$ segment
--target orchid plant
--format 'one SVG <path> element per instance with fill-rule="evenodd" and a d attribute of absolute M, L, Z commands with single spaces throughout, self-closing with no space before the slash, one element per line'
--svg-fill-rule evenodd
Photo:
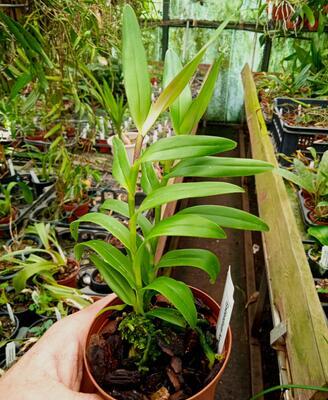
<path fill-rule="evenodd" d="M 168 251 L 159 261 L 155 257 L 158 240 L 162 236 L 188 236 L 221 239 L 226 237 L 223 227 L 264 231 L 268 230 L 268 226 L 256 216 L 233 208 L 214 205 L 189 207 L 170 217 L 164 218 L 162 213 L 164 204 L 183 199 L 223 194 L 242 193 L 243 188 L 229 183 L 209 181 L 185 183 L 172 183 L 172 177 L 195 177 L 210 178 L 251 175 L 272 170 L 272 166 L 265 162 L 253 160 L 217 157 L 213 155 L 236 148 L 236 143 L 229 139 L 211 136 L 179 135 L 161 139 L 142 152 L 143 139 L 162 112 L 175 103 L 194 74 L 207 49 L 219 36 L 227 23 L 221 25 L 210 40 L 189 63 L 172 74 L 172 78 L 156 101 L 151 104 L 151 90 L 146 57 L 137 20 L 132 8 L 126 4 L 123 14 L 123 67 L 125 88 L 130 112 L 138 132 L 133 165 L 129 162 L 123 142 L 117 137 L 113 140 L 114 154 L 112 173 L 115 179 L 128 192 L 128 202 L 110 198 L 104 202 L 102 209 L 111 210 L 128 218 L 129 226 L 125 226 L 118 219 L 100 212 L 87 214 L 71 224 L 72 236 L 77 240 L 79 224 L 83 222 L 92 222 L 102 227 L 119 240 L 126 247 L 127 255 L 122 254 L 117 248 L 102 240 L 93 240 L 76 244 L 75 256 L 80 259 L 85 249 L 94 251 L 90 257 L 110 287 L 125 304 L 133 307 L 133 315 L 149 323 L 154 317 L 182 327 L 187 325 L 201 333 L 194 300 L 191 290 L 186 284 L 167 276 L 160 276 L 164 268 L 186 266 L 199 268 L 208 274 L 212 282 L 216 281 L 220 268 L 216 255 L 205 249 L 184 249 Z M 151 302 L 154 293 L 159 293 L 166 297 L 171 304 L 170 308 L 154 307 Z M 138 208 L 135 200 L 139 183 L 147 195 Z M 209 88 L 203 88 L 204 99 L 198 101 L 201 108 L 213 91 L 212 82 Z M 216 356 L 203 340 L 205 352 L 212 366 Z M 190 126 L 194 126 L 198 107 L 191 107 Z M 155 209 L 155 222 L 146 218 L 145 211 Z M 218 62 L 214 62 L 211 71 L 216 80 Z M 159 165 L 165 168 L 161 177 L 156 173 Z"/>

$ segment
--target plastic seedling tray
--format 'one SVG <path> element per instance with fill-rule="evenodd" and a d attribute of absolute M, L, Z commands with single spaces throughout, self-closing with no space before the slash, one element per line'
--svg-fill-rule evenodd
<path fill-rule="evenodd" d="M 46 201 L 50 195 L 53 189 L 53 185 L 46 189 L 43 194 L 35 199 L 32 204 L 25 204 L 21 206 L 17 206 L 19 214 L 17 218 L 11 225 L 7 224 L 0 224 L 0 235 L 1 239 L 4 238 L 10 237 L 11 231 L 14 231 L 22 225 L 25 220 L 28 221 L 28 216 L 32 214 L 33 212 L 38 206 Z"/>
<path fill-rule="evenodd" d="M 288 124 L 283 118 L 284 113 L 288 110 L 290 104 L 297 107 L 300 103 L 307 104 L 322 108 L 328 108 L 328 100 L 310 99 L 301 99 L 279 98 L 274 99 L 274 113 L 280 118 L 282 125 L 283 129 L 291 133 L 294 132 L 298 134 L 301 133 L 308 135 L 311 134 L 328 134 L 328 128 L 312 126 L 307 127 Z"/>

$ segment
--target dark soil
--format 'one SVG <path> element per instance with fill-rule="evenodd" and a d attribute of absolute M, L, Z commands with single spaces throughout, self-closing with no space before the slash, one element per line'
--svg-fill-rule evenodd
<path fill-rule="evenodd" d="M 157 319 L 153 321 L 156 326 L 156 335 L 152 343 L 150 352 L 151 356 L 157 354 L 156 359 L 138 368 L 136 360 L 131 354 L 131 346 L 128 341 L 122 338 L 121 329 L 125 316 L 120 312 L 114 312 L 109 318 L 109 322 L 101 333 L 92 335 L 87 352 L 88 358 L 94 378 L 105 391 L 117 400 L 162 400 L 166 399 L 175 400 L 187 399 L 205 387 L 215 376 L 221 367 L 221 363 L 217 361 L 211 371 L 208 366 L 208 361 L 201 347 L 198 334 L 189 328 L 180 328 Z M 216 346 L 215 328 L 208 323 L 203 313 L 209 311 L 201 304 L 198 308 L 200 318 L 204 320 L 203 330 L 209 343 L 214 350 Z"/>
<path fill-rule="evenodd" d="M 72 275 L 73 273 L 77 271 L 79 267 L 78 266 L 73 260 L 68 259 L 67 261 L 67 265 L 65 266 L 60 267 L 58 272 L 55 275 L 54 273 L 54 277 L 57 281 L 65 279 Z"/>
<path fill-rule="evenodd" d="M 0 341 L 3 340 L 9 339 L 13 333 L 15 329 L 15 324 L 10 320 L 9 316 L 0 316 Z"/>

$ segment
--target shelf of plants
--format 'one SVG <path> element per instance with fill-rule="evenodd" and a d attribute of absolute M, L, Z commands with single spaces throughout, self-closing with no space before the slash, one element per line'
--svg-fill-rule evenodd
<path fill-rule="evenodd" d="M 275 135 L 270 136 L 260 104 L 262 90 L 257 86 L 259 74 L 252 75 L 250 68 L 246 64 L 242 73 L 245 92 L 245 105 L 253 157 L 267 161 L 275 166 L 275 171 L 256 177 L 257 196 L 260 216 L 270 224 L 270 231 L 263 233 L 267 274 L 271 304 L 275 325 L 286 324 L 286 329 L 277 344 L 277 352 L 284 354 L 287 373 L 286 384 L 300 384 L 324 387 L 328 384 L 328 353 L 322 349 L 327 348 L 327 330 L 326 277 L 327 271 L 321 257 L 323 247 L 327 242 L 327 223 L 324 212 L 328 190 L 327 179 L 327 150 L 319 156 L 314 148 L 302 147 L 302 141 L 297 141 L 290 153 L 281 158 L 281 154 L 277 155 L 274 150 L 277 146 L 277 140 Z M 296 104 L 299 112 L 296 124 L 293 112 L 290 108 L 288 117 L 276 109 L 274 113 L 291 129 L 296 129 L 292 134 L 297 138 L 304 133 L 299 131 L 297 125 L 301 125 L 303 115 L 308 109 L 301 100 L 297 99 Z M 301 211 L 305 213 L 304 218 L 305 229 L 300 230 L 291 203 L 291 195 L 293 199 L 299 198 Z M 303 399 L 313 398 L 315 392 L 301 391 L 294 390 L 296 398 Z M 315 140 L 324 141 L 326 125 L 318 125 L 313 129 L 318 129 Z M 306 130 L 306 136 L 311 128 L 311 118 L 305 118 L 308 124 L 303 124 L 300 130 Z M 265 101 L 265 110 L 271 109 L 274 104 L 273 98 L 271 102 Z M 292 96 L 284 102 L 285 106 L 294 105 Z M 315 106 L 315 112 L 325 114 L 325 108 Z M 287 190 L 291 181 L 295 187 L 293 191 Z M 315 393 L 320 398 L 326 398 L 324 393 Z M 284 164 L 279 168 L 277 156 Z M 271 124 L 270 129 L 276 129 Z M 263 73 L 261 79 L 263 83 Z"/>

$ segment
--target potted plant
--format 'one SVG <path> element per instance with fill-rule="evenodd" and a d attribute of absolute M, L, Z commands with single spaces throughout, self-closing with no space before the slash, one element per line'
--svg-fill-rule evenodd
<path fill-rule="evenodd" d="M 55 229 L 50 224 L 46 224 L 42 222 L 28 228 L 26 232 L 38 235 L 42 243 L 44 248 L 40 249 L 30 249 L 28 258 L 21 259 L 20 256 L 24 250 L 3 255 L 0 260 L 8 261 L 14 264 L 18 271 L 13 280 L 13 285 L 18 293 L 25 288 L 28 280 L 34 276 L 41 276 L 47 280 L 51 280 L 55 279 L 59 284 L 72 287 L 76 287 L 76 280 L 79 270 L 79 264 L 76 260 L 66 257 L 57 239 Z"/>
<path fill-rule="evenodd" d="M 100 179 L 100 175 L 99 172 L 93 169 L 88 165 L 75 165 L 66 149 L 62 149 L 63 151 L 61 163 L 57 171 L 57 180 L 55 185 L 59 207 L 63 209 L 68 215 L 68 221 L 71 222 L 77 218 L 85 214 L 90 210 L 91 200 L 88 192 L 94 179 L 97 183 Z"/>
<path fill-rule="evenodd" d="M 328 183 L 327 166 L 328 168 L 328 150 L 322 156 L 321 160 L 317 167 L 318 168 L 311 168 L 303 163 L 302 161 L 296 158 L 293 161 L 294 172 L 281 168 L 278 171 L 283 177 L 297 185 L 302 191 L 302 198 L 303 196 L 305 206 L 310 210 L 307 213 L 313 224 L 327 223 L 326 221 L 328 213 L 327 209 Z"/>
<path fill-rule="evenodd" d="M 128 203 L 110 198 L 103 206 L 129 218 L 129 228 L 111 216 L 100 213 L 89 213 L 71 224 L 72 236 L 77 239 L 79 223 L 92 222 L 101 226 L 123 243 L 127 250 L 126 256 L 112 245 L 100 240 L 93 240 L 77 244 L 75 248 L 76 258 L 80 258 L 86 248 L 95 252 L 89 256 L 109 286 L 118 295 L 93 322 L 88 335 L 84 357 L 86 371 L 93 387 L 105 399 L 125 399 L 132 395 L 140 399 L 144 394 L 167 398 L 172 395 L 193 399 L 211 397 L 229 356 L 231 343 L 229 335 L 222 355 L 217 355 L 215 329 L 219 307 L 209 296 L 197 289 L 191 289 L 184 283 L 159 274 L 163 269 L 182 265 L 198 267 L 208 273 L 211 280 L 215 281 L 219 272 L 219 264 L 215 255 L 209 251 L 201 249 L 185 249 L 169 251 L 159 261 L 154 258 L 159 236 L 193 236 L 223 239 L 225 234 L 221 226 L 243 229 L 268 230 L 267 225 L 258 218 L 240 210 L 217 206 L 190 207 L 171 217 L 163 219 L 161 209 L 163 205 L 179 199 L 242 192 L 241 188 L 224 182 L 204 182 L 167 184 L 170 178 L 178 176 L 191 176 L 209 177 L 247 175 L 271 170 L 271 165 L 261 161 L 218 158 L 212 155 L 234 148 L 236 144 L 231 140 L 217 137 L 184 135 L 161 139 L 142 152 L 143 139 L 159 115 L 176 100 L 193 75 L 207 48 L 219 35 L 225 24 L 218 29 L 212 38 L 190 62 L 184 67 L 164 90 L 155 103 L 151 105 L 147 65 L 137 20 L 131 7 L 125 5 L 123 13 L 123 64 L 125 87 L 130 110 L 138 132 L 133 165 L 129 162 L 124 143 L 118 138 L 114 138 L 113 176 L 128 193 Z M 134 205 L 140 173 L 141 186 L 147 195 L 138 208 Z M 156 174 L 154 166 L 158 163 L 170 165 L 161 180 Z M 155 222 L 151 222 L 143 215 L 148 209 L 155 209 Z"/>
<path fill-rule="evenodd" d="M 5 348 L 6 344 L 12 340 L 17 334 L 19 327 L 19 322 L 16 316 L 14 316 L 14 321 L 13 321 L 8 313 L 9 312 L 0 312 L 0 364 L 2 364 L 2 362 L 5 356 Z"/>
<path fill-rule="evenodd" d="M 308 234 L 316 239 L 315 244 L 310 247 L 307 253 L 310 264 L 313 274 L 314 278 L 324 278 L 328 277 L 328 271 L 325 267 L 321 265 L 322 247 L 324 246 L 328 246 L 328 226 L 315 226 L 317 227 L 312 227 L 307 230 Z"/>
<path fill-rule="evenodd" d="M 20 189 L 23 195 L 25 201 L 29 204 L 31 204 L 33 200 L 33 196 L 31 191 L 27 184 L 23 182 L 11 182 L 5 186 L 0 184 L 0 195 L 3 195 L 0 198 L 0 225 L 4 225 L 8 226 L 9 223 L 15 222 L 15 221 L 19 215 L 19 211 L 18 208 L 12 206 L 11 196 L 13 189 L 18 188 Z M 0 234 L 1 237 L 1 231 Z"/>

